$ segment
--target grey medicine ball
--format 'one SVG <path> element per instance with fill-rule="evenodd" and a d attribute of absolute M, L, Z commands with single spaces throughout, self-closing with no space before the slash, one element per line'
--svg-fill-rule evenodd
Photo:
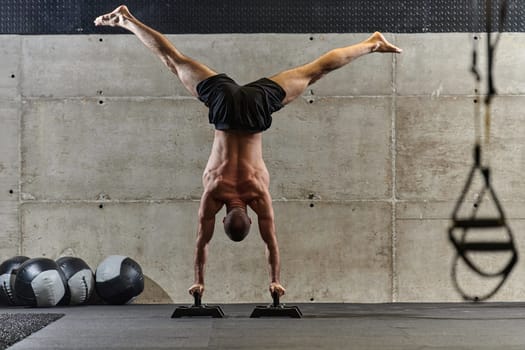
<path fill-rule="evenodd" d="M 87 303 L 93 293 L 95 284 L 94 275 L 91 269 L 85 261 L 77 257 L 72 257 L 68 256 L 66 257 L 62 257 L 56 260 L 56 262 L 64 274 L 69 292 L 70 296 L 68 305 L 78 305 Z"/>
<path fill-rule="evenodd" d="M 129 257 L 117 255 L 112 255 L 103 260 L 97 268 L 95 273 L 96 279 L 96 290 L 98 295 L 106 302 L 110 304 L 125 304 L 130 302 L 144 290 L 144 277 L 140 265 L 135 261 Z"/>

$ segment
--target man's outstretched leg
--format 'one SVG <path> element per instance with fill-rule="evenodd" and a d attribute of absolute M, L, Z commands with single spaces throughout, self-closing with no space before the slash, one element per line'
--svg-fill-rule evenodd
<path fill-rule="evenodd" d="M 95 25 L 116 26 L 129 30 L 139 38 L 143 44 L 156 54 L 170 69 L 174 73 L 178 76 L 182 83 L 191 94 L 197 97 L 196 87 L 198 83 L 207 78 L 218 74 L 206 66 L 184 55 L 176 49 L 174 45 L 162 34 L 145 25 L 132 16 L 127 7 L 123 5 L 111 12 L 95 19 Z"/>
<path fill-rule="evenodd" d="M 374 52 L 380 52 L 401 53 L 402 50 L 389 43 L 380 32 L 375 32 L 373 35 L 363 42 L 351 46 L 335 49 L 330 51 L 313 61 L 302 66 L 282 72 L 270 78 L 281 86 L 286 91 L 286 96 L 282 103 L 286 104 L 303 94 L 307 87 L 315 82 L 328 73 L 342 67 L 358 57 Z"/>

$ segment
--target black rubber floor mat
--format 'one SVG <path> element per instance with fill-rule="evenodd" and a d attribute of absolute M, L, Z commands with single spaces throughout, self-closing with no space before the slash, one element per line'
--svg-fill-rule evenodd
<path fill-rule="evenodd" d="M 43 328 L 64 316 L 64 314 L 34 313 L 21 314 L 19 313 L 15 314 L 11 313 L 0 313 L 0 349 L 5 349 L 35 332 Z"/>

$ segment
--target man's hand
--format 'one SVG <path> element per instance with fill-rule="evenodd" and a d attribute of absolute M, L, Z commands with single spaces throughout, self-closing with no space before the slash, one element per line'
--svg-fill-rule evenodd
<path fill-rule="evenodd" d="M 272 296 L 274 292 L 277 292 L 279 296 L 280 297 L 284 295 L 286 291 L 284 287 L 279 283 L 272 282 L 270 285 L 269 290 L 271 295 L 272 293 Z"/>
<path fill-rule="evenodd" d="M 202 284 L 196 283 L 190 287 L 188 291 L 190 295 L 194 296 L 194 293 L 198 293 L 202 298 L 202 296 L 204 292 L 204 284 Z"/>

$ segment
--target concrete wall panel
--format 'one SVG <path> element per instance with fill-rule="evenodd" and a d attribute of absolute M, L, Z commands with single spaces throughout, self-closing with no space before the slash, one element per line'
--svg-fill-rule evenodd
<path fill-rule="evenodd" d="M 448 238 L 448 230 L 451 224 L 447 214 L 438 219 L 436 213 L 444 214 L 444 207 L 454 208 L 452 201 L 438 204 L 422 203 L 406 203 L 398 208 L 398 219 L 396 225 L 397 239 L 396 244 L 396 257 L 398 293 L 398 301 L 404 302 L 419 301 L 422 297 L 427 302 L 448 301 L 462 301 L 460 295 L 453 285 L 452 268 L 456 253 Z M 470 295 L 480 295 L 489 291 L 499 283 L 500 277 L 488 278 L 479 278 L 462 261 L 458 261 L 458 281 L 462 289 Z M 525 299 L 525 290 L 522 285 L 520 277 L 525 271 L 523 265 L 520 260 L 504 285 L 491 301 L 519 301 Z M 511 255 L 510 253 L 493 253 L 488 252 L 472 257 L 475 262 L 486 271 L 497 271 L 504 267 Z M 485 240 L 492 241 L 507 240 L 506 234 L 501 230 L 482 231 L 471 230 L 467 237 L 468 242 Z M 523 214 L 521 219 L 509 220 L 508 224 L 513 232 L 518 251 L 522 251 L 525 247 L 520 238 L 525 229 Z M 504 207 L 511 212 L 521 205 L 518 203 L 506 203 Z"/>
<path fill-rule="evenodd" d="M 18 211 L 19 199 L 19 132 L 20 108 L 19 103 L 12 100 L 2 100 L 0 96 L 0 117 L 1 121 L 0 136 L 0 224 L 1 222 L 0 235 L 0 262 L 10 257 L 18 254 L 20 237 L 19 232 L 19 215 Z"/>
<path fill-rule="evenodd" d="M 525 172 L 525 122 L 525 99 L 520 96 L 499 96 L 494 99 L 491 122 L 491 132 L 490 147 L 487 153 L 493 173 L 493 183 L 501 198 L 507 200 L 525 200 L 525 184 L 523 180 L 523 175 Z M 518 68 L 517 75 L 521 74 Z"/>
<path fill-rule="evenodd" d="M 0 263 L 11 257 L 19 254 L 20 241 L 18 209 L 18 201 L 8 201 L 0 200 L 0 221 L 2 224 L 0 230 L 0 252 Z"/>
<path fill-rule="evenodd" d="M 275 114 L 273 127 L 264 136 L 264 150 L 271 177 L 271 191 L 275 198 L 293 198 L 306 199 L 311 194 L 320 199 L 367 199 L 389 198 L 391 191 L 391 160 L 390 145 L 391 139 L 390 98 L 321 98 L 310 103 L 306 100 L 298 100 L 288 106 L 283 110 Z"/>
<path fill-rule="evenodd" d="M 127 101 L 106 99 L 103 105 L 98 105 L 98 100 L 33 100 L 27 103 L 24 112 L 23 191 L 29 199 L 97 199 L 101 193 L 114 199 L 136 199 L 199 198 L 202 190 L 200 178 L 211 148 L 212 127 L 207 123 L 207 110 L 197 100 L 169 100 Z M 273 178 L 272 193 L 277 198 L 306 198 L 313 192 L 317 198 L 340 199 L 349 196 L 360 198 L 386 198 L 391 187 L 389 99 L 317 99 L 314 104 L 300 99 L 275 115 L 274 127 L 265 134 L 265 154 Z M 375 107 L 368 108 L 373 101 Z"/>
<path fill-rule="evenodd" d="M 391 302 L 391 225 L 391 204 L 384 202 L 364 202 L 326 203 L 317 201 L 312 208 L 309 202 L 287 202 L 275 203 L 277 232 L 281 248 L 283 274 L 282 279 L 291 300 L 311 300 L 321 302 Z"/>
<path fill-rule="evenodd" d="M 473 101 L 468 98 L 445 98 L 433 99 L 410 97 L 397 99 L 396 124 L 397 150 L 396 166 L 397 194 L 400 199 L 427 199 L 438 200 L 455 199 L 459 194 L 467 177 L 472 161 L 472 149 L 474 141 Z"/>
<path fill-rule="evenodd" d="M 3 35 L 5 36 L 0 36 L 0 56 L 2 60 L 2 64 L 0 66 L 0 99 L 9 99 L 18 98 L 19 94 L 20 69 L 21 45 L 21 41 L 19 36 Z"/>
<path fill-rule="evenodd" d="M 96 96 L 102 94 L 106 96 L 190 96 L 170 71 L 132 35 L 112 35 L 108 36 L 81 36 L 77 41 L 65 36 L 28 36 L 23 38 L 24 54 L 23 58 L 24 76 L 32 78 L 23 81 L 23 95 L 28 96 L 63 97 L 76 96 Z M 219 72 L 228 73 L 242 85 L 265 76 L 271 76 L 285 70 L 310 62 L 331 49 L 357 43 L 368 36 L 359 34 L 337 35 L 229 35 L 202 36 L 192 35 L 169 35 L 168 37 L 180 51 Z M 392 58 L 388 55 L 375 55 L 363 60 L 358 60 L 348 67 L 333 74 L 310 89 L 316 95 L 332 96 L 363 95 L 390 95 L 392 91 L 391 79 L 392 71 Z"/>
<path fill-rule="evenodd" d="M 423 35 L 413 34 L 396 35 L 396 43 L 405 51 L 400 55 L 396 56 L 396 92 L 400 95 L 431 95 L 437 97 L 441 95 L 466 95 L 474 94 L 474 76 L 470 73 L 471 61 L 471 52 L 473 44 L 472 34 L 466 33 L 441 33 L 439 34 L 427 34 Z M 480 53 L 480 67 L 484 67 L 484 53 Z M 483 52 L 484 45 L 480 40 L 480 48 Z"/>
<path fill-rule="evenodd" d="M 94 96 L 169 96 L 177 94 L 177 89 L 182 89 L 173 74 L 166 68 L 132 36 L 79 36 L 74 40 L 67 36 L 23 36 L 23 75 L 28 78 L 22 81 L 22 92 L 23 96 L 48 97 Z"/>
<path fill-rule="evenodd" d="M 478 70 L 483 80 L 480 89 L 481 94 L 486 92 L 487 67 L 486 38 L 486 34 L 457 33 L 439 34 L 410 34 L 396 35 L 395 43 L 404 49 L 403 54 L 396 56 L 397 63 L 396 74 L 396 90 L 399 95 L 431 95 L 437 97 L 441 95 L 474 95 L 475 79 L 470 70 L 472 63 L 472 51 L 476 41 L 472 38 L 477 37 L 478 53 Z M 495 56 L 494 75 L 494 81 L 496 89 L 499 94 L 507 94 L 516 95 L 525 93 L 525 72 L 517 67 L 522 67 L 525 59 L 521 52 L 525 40 L 525 36 L 521 33 L 502 33 Z"/>
<path fill-rule="evenodd" d="M 102 105 L 96 99 L 70 100 L 31 100 L 25 105 L 23 120 L 23 190 L 26 199 L 121 199 L 156 199 L 200 197 L 202 184 L 200 179 L 210 151 L 213 132 L 208 123 L 205 107 L 197 100 L 169 100 L 165 99 L 149 100 L 119 100 L 105 99 Z"/>
<path fill-rule="evenodd" d="M 521 95 L 525 94 L 525 70 L 521 69 L 525 64 L 525 55 L 523 55 L 522 49 L 525 44 L 525 35 L 522 33 L 503 33 L 501 36 L 497 51 L 495 57 L 495 62 L 494 71 L 495 77 L 494 82 L 498 94 L 502 94 Z"/>
<path fill-rule="evenodd" d="M 185 296 L 185 290 L 193 280 L 192 265 L 193 248 L 196 229 L 196 214 L 198 202 L 176 202 L 168 204 L 105 204 L 102 210 L 98 204 L 26 204 L 22 206 L 23 223 L 22 230 L 24 239 L 23 252 L 31 257 L 44 256 L 54 259 L 64 255 L 81 257 L 94 271 L 98 265 L 106 256 L 115 254 L 130 256 L 140 264 L 147 279 L 152 280 L 165 291 L 183 301 Z"/>
<path fill-rule="evenodd" d="M 0 115 L 2 127 L 0 129 L 0 201 L 9 200 L 18 201 L 19 163 L 19 133 L 18 133 L 20 117 L 20 107 L 18 102 L 4 101 L 0 103 Z"/>
<path fill-rule="evenodd" d="M 81 256 L 94 269 L 105 256 L 113 254 L 127 255 L 140 262 L 146 276 L 171 299 L 163 302 L 186 302 L 189 297 L 186 290 L 193 281 L 193 258 L 198 202 L 181 201 L 166 203 L 137 203 L 105 204 L 103 210 L 96 204 L 44 204 L 30 203 L 23 205 L 23 253 L 32 256 L 45 256 L 55 259 L 63 255 Z M 275 206 L 277 228 L 282 260 L 282 281 L 289 291 L 287 300 L 308 301 L 388 301 L 390 296 L 391 256 L 390 250 L 391 208 L 387 203 L 358 203 L 338 204 L 316 203 L 313 208 L 306 202 L 277 202 Z M 206 278 L 207 291 L 206 300 L 210 302 L 244 302 L 268 300 L 267 289 L 269 283 L 264 247 L 255 224 L 246 240 L 241 243 L 232 243 L 223 233 L 221 222 L 224 212 L 217 214 L 216 233 L 211 243 Z"/>
<path fill-rule="evenodd" d="M 466 181 L 473 159 L 473 147 L 475 140 L 473 99 L 452 97 L 433 99 L 403 97 L 397 100 L 397 193 L 400 199 L 453 200 L 457 198 Z M 522 123 L 524 102 L 521 97 L 503 97 L 496 98 L 494 103 L 490 147 L 484 149 L 484 155 L 491 165 L 493 183 L 501 200 L 513 200 L 522 199 L 525 192 L 523 186 L 522 175 L 525 170 L 525 162 L 522 136 L 525 131 Z"/>

